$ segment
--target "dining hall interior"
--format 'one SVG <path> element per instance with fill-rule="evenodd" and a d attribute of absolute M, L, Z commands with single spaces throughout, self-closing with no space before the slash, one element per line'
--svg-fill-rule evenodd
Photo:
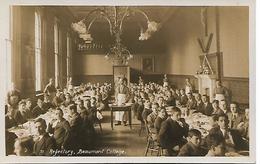
<path fill-rule="evenodd" d="M 249 7 L 245 6 L 52 6 L 14 5 L 9 7 L 5 22 L 8 30 L 5 35 L 5 40 L 0 43 L 4 45 L 3 54 L 4 79 L 5 119 L 5 141 L 6 155 L 29 156 L 249 156 L 249 114 L 250 110 L 249 103 Z"/>

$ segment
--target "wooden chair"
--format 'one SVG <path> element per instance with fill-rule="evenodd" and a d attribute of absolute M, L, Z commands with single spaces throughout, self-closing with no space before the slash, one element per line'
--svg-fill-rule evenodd
<path fill-rule="evenodd" d="M 102 134 L 103 132 L 101 122 L 101 120 L 97 118 L 97 112 L 95 115 L 95 120 L 94 125 L 99 125 L 100 131 Z M 100 113 L 101 113 L 101 112 L 100 111 Z"/>
<path fill-rule="evenodd" d="M 141 136 L 142 132 L 145 132 L 146 131 L 145 124 L 145 123 L 141 121 L 140 129 L 139 132 L 139 136 Z"/>
<path fill-rule="evenodd" d="M 100 129 L 100 132 L 103 133 L 101 122 L 101 120 L 97 119 L 96 120 L 95 124 L 98 124 Z"/>
<path fill-rule="evenodd" d="M 154 152 L 158 153 L 155 155 L 160 156 L 163 154 L 163 150 L 160 145 L 156 138 L 153 135 L 150 131 L 148 127 L 146 120 L 145 122 L 145 128 L 147 132 L 147 144 L 145 152 L 145 156 L 147 156 L 147 155 L 150 150 L 151 155 L 153 155 L 153 151 Z"/>

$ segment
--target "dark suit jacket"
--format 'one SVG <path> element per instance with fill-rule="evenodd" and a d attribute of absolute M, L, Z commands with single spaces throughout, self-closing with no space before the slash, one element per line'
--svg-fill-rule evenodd
<path fill-rule="evenodd" d="M 215 112 L 213 108 L 212 114 L 221 115 L 225 113 L 219 108 L 218 108 Z"/>
<path fill-rule="evenodd" d="M 70 125 L 69 125 L 68 121 L 63 118 L 62 121 L 58 122 L 56 126 L 53 128 L 49 123 L 47 131 L 52 134 L 53 134 L 54 139 L 56 140 L 57 146 L 58 148 L 62 148 L 60 147 L 64 145 L 62 144 L 67 140 L 70 129 Z"/>
<path fill-rule="evenodd" d="M 54 138 L 50 137 L 47 132 L 41 139 L 35 142 L 33 150 L 35 155 L 38 156 L 48 156 L 53 155 L 50 152 L 51 149 L 55 150 L 56 148 L 56 144 Z"/>
<path fill-rule="evenodd" d="M 227 114 L 229 121 L 229 127 L 233 129 L 237 129 L 238 124 L 244 121 L 244 119 L 242 115 L 243 114 L 238 113 L 236 118 L 234 119 L 232 114 L 233 113 L 229 112 Z"/>
<path fill-rule="evenodd" d="M 5 125 L 6 129 L 13 127 L 18 125 L 16 121 L 11 117 L 5 116 Z"/>
<path fill-rule="evenodd" d="M 211 103 L 207 103 L 207 104 L 206 106 L 203 102 L 202 111 L 202 113 L 209 116 L 211 115 L 213 111 L 212 104 Z"/>
<path fill-rule="evenodd" d="M 24 118 L 19 110 L 16 110 L 14 113 L 13 117 L 16 123 L 18 124 L 22 124 L 26 122 L 27 120 Z"/>
<path fill-rule="evenodd" d="M 43 108 L 40 108 L 38 105 L 34 107 L 32 111 L 32 117 L 35 118 L 38 116 L 47 112 L 47 110 Z"/>
<path fill-rule="evenodd" d="M 166 100 L 166 104 L 169 106 L 176 106 L 176 101 L 174 97 L 172 97 L 174 96 L 170 97 L 167 99 Z"/>
<path fill-rule="evenodd" d="M 148 115 L 152 113 L 152 110 L 150 109 L 144 108 L 143 112 L 142 113 L 142 117 L 144 121 L 148 121 L 147 120 Z"/>
<path fill-rule="evenodd" d="M 187 103 L 187 108 L 190 109 L 196 109 L 196 104 L 197 106 L 196 101 L 197 100 L 192 99 L 190 100 L 188 100 Z"/>
<path fill-rule="evenodd" d="M 174 99 L 180 101 L 181 97 L 182 96 L 176 94 L 176 93 L 174 95 L 173 93 L 173 97 L 176 98 Z"/>
<path fill-rule="evenodd" d="M 186 106 L 188 101 L 188 99 L 186 95 L 182 95 L 180 98 L 180 104 Z"/>
<path fill-rule="evenodd" d="M 137 111 L 139 104 L 136 102 L 132 104 L 131 109 L 133 112 L 134 110 L 134 114 L 137 116 Z"/>
<path fill-rule="evenodd" d="M 46 111 L 47 110 L 54 107 L 54 105 L 50 102 L 43 102 L 43 107 Z"/>
<path fill-rule="evenodd" d="M 137 119 L 142 122 L 143 122 L 142 114 L 144 109 L 144 105 L 140 105 L 140 103 L 137 108 Z"/>
<path fill-rule="evenodd" d="M 187 137 L 188 132 L 189 128 L 189 126 L 185 121 L 184 119 L 181 119 L 182 124 L 183 122 L 183 127 L 180 126 L 178 122 L 173 120 L 170 118 L 169 118 L 163 122 L 160 129 L 158 137 L 159 137 L 159 141 L 162 147 L 165 148 L 170 148 L 170 149 L 177 145 L 182 145 L 183 143 L 183 137 Z"/>
<path fill-rule="evenodd" d="M 158 135 L 161 127 L 162 122 L 166 120 L 166 118 L 164 119 L 160 118 L 162 117 L 158 117 L 155 119 L 154 126 L 156 130 L 156 132 Z"/>
<path fill-rule="evenodd" d="M 155 133 L 156 133 L 156 130 L 154 126 L 155 120 L 157 118 L 157 114 L 153 112 L 147 116 L 147 124 L 150 131 L 150 132 Z"/>
<path fill-rule="evenodd" d="M 14 154 L 14 147 L 15 139 L 18 137 L 14 134 L 16 133 L 10 132 L 6 130 L 5 133 L 6 141 L 5 139 L 6 149 L 6 155 Z"/>
<path fill-rule="evenodd" d="M 83 139 L 82 142 L 83 149 L 84 148 L 86 149 L 90 148 L 94 145 L 95 137 L 95 132 L 93 119 L 90 120 L 89 117 L 87 110 L 86 109 L 84 113 L 83 111 L 80 115 L 82 119 L 83 123 L 82 124 L 82 134 L 81 134 Z"/>
<path fill-rule="evenodd" d="M 243 139 L 239 131 L 234 129 L 229 129 L 229 131 L 231 135 L 234 142 L 235 147 L 233 147 L 237 150 L 249 150 L 249 146 L 247 142 Z M 219 127 L 215 127 L 213 128 L 209 131 L 209 135 L 214 135 L 225 142 L 225 139 L 222 132 Z"/>
<path fill-rule="evenodd" d="M 202 101 L 198 102 L 195 103 L 197 103 L 196 107 L 196 111 L 201 112 L 199 113 L 203 113 L 203 105 L 204 105 Z"/>
<path fill-rule="evenodd" d="M 83 146 L 82 142 L 84 135 L 82 135 L 82 125 L 83 121 L 79 114 L 77 112 L 72 118 L 70 122 L 70 127 L 71 127 L 69 132 L 68 137 L 64 143 L 63 145 L 65 149 L 68 149 L 76 151 L 82 146 Z"/>
<path fill-rule="evenodd" d="M 199 147 L 195 147 L 191 142 L 189 142 L 185 144 L 180 150 L 178 154 L 178 156 L 205 156 L 206 154 L 206 150 L 203 150 L 203 149 Z"/>

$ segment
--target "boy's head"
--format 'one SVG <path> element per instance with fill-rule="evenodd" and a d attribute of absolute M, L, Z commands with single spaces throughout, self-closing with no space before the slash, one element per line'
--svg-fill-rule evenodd
<path fill-rule="evenodd" d="M 199 130 L 195 129 L 190 129 L 192 130 L 189 130 L 188 134 L 189 140 L 195 147 L 199 147 L 200 146 L 201 138 L 201 132 Z"/>
<path fill-rule="evenodd" d="M 76 113 L 77 113 L 77 107 L 73 104 L 72 103 L 69 107 L 69 113 L 71 116 Z"/>
<path fill-rule="evenodd" d="M 41 109 L 43 105 L 43 103 L 42 99 L 38 98 L 37 103 L 37 104 Z"/>
<path fill-rule="evenodd" d="M 42 118 L 37 118 L 39 119 L 35 120 L 35 126 L 37 130 L 38 135 L 44 135 L 42 134 L 46 133 L 46 127 L 47 129 L 46 121 Z"/>
<path fill-rule="evenodd" d="M 151 104 L 149 100 L 145 100 L 144 107 L 144 108 L 149 109 L 151 108 Z"/>
<path fill-rule="evenodd" d="M 218 115 L 214 114 L 210 117 L 209 122 L 212 127 L 216 127 L 214 126 L 218 125 Z"/>
<path fill-rule="evenodd" d="M 159 107 L 158 103 L 154 103 L 156 102 L 152 103 L 152 111 L 156 113 L 158 112 L 158 107 Z"/>
<path fill-rule="evenodd" d="M 222 114 L 218 116 L 218 124 L 221 130 L 222 129 L 227 129 L 228 127 L 228 116 L 226 114 Z"/>
<path fill-rule="evenodd" d="M 170 116 L 171 114 L 171 119 L 177 121 L 179 121 L 181 117 L 181 111 L 178 107 L 170 106 L 169 107 L 168 106 L 166 110 L 169 112 Z"/>
<path fill-rule="evenodd" d="M 213 108 L 218 108 L 219 106 L 219 101 L 217 100 L 213 100 L 212 105 Z"/>
<path fill-rule="evenodd" d="M 214 156 L 224 156 L 225 154 L 225 145 L 222 139 L 217 136 L 218 135 L 211 134 L 210 136 L 209 134 L 206 140 L 208 146 L 210 151 L 212 152 Z"/>
<path fill-rule="evenodd" d="M 167 116 L 165 109 L 161 109 L 158 114 L 158 118 L 159 117 L 163 119 Z"/>
<path fill-rule="evenodd" d="M 201 101 L 201 94 L 196 94 L 195 96 L 195 100 L 198 102 Z"/>
<path fill-rule="evenodd" d="M 84 106 L 88 108 L 91 107 L 91 103 L 90 99 L 86 99 L 84 102 Z"/>
<path fill-rule="evenodd" d="M 203 103 L 207 103 L 209 100 L 208 96 L 204 94 L 202 97 L 202 101 Z"/>
<path fill-rule="evenodd" d="M 227 110 L 227 102 L 225 100 L 221 100 L 220 103 L 219 107 L 223 110 Z"/>
<path fill-rule="evenodd" d="M 158 96 L 158 101 L 159 107 L 162 103 L 163 105 L 164 100 L 165 99 L 161 96 L 159 98 Z"/>
<path fill-rule="evenodd" d="M 231 102 L 230 105 L 230 109 L 232 113 L 238 113 L 238 106 L 236 102 Z"/>
<path fill-rule="evenodd" d="M 58 107 L 57 109 L 56 107 L 55 114 L 57 120 L 61 120 L 63 117 L 63 111 Z"/>
<path fill-rule="evenodd" d="M 27 99 L 26 100 L 26 108 L 30 109 L 32 105 L 32 102 L 30 98 L 29 98 Z"/>

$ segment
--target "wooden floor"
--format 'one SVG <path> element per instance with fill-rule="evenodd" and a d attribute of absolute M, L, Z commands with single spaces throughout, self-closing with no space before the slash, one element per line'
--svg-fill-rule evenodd
<path fill-rule="evenodd" d="M 116 156 L 144 156 L 146 145 L 146 135 L 144 130 L 139 137 L 139 133 L 140 127 L 140 122 L 136 118 L 132 118 L 132 131 L 129 126 L 120 125 L 118 126 L 114 126 L 114 130 L 111 129 L 111 122 L 110 111 L 104 111 L 102 113 L 104 117 L 102 121 L 102 126 L 103 132 L 101 135 L 100 132 L 99 126 L 95 126 L 96 132 L 98 133 L 97 138 L 96 146 L 94 147 L 98 150 L 101 150 L 105 152 L 107 152 L 102 155 L 111 156 L 109 155 Z"/>

